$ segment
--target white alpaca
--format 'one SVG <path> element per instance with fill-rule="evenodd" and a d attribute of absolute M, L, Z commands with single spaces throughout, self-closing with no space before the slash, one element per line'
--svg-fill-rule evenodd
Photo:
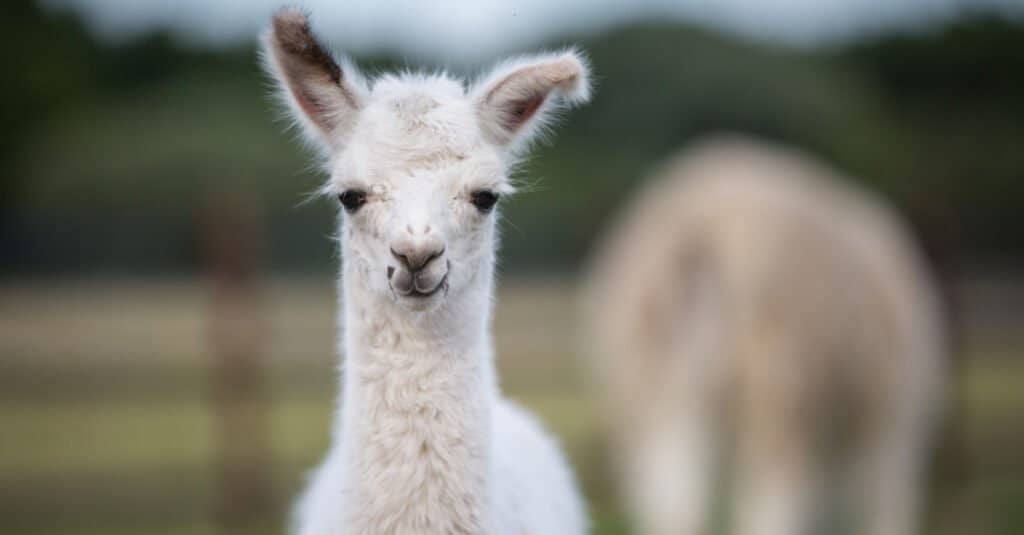
<path fill-rule="evenodd" d="M 342 389 L 332 448 L 297 508 L 295 532 L 301 535 L 356 534 L 580 534 L 586 531 L 585 511 L 565 458 L 534 418 L 501 397 L 496 380 L 490 327 L 498 197 L 513 192 L 508 174 L 533 137 L 560 105 L 585 102 L 589 91 L 587 67 L 573 51 L 507 62 L 470 87 L 443 75 L 386 75 L 368 83 L 346 62 L 337 63 L 315 39 L 303 12 L 288 8 L 278 13 L 264 40 L 266 61 L 304 133 L 325 154 L 330 177 L 326 190 L 340 199 L 339 238 L 343 261 L 341 272 Z"/>
<path fill-rule="evenodd" d="M 810 531 L 824 502 L 822 491 L 838 488 L 855 521 L 853 533 L 896 535 L 914 534 L 926 440 L 937 406 L 943 366 L 939 306 L 925 265 L 899 219 L 876 199 L 845 184 L 830 170 L 795 153 L 776 147 L 732 139 L 705 143 L 672 160 L 632 205 L 596 258 L 588 292 L 590 342 L 606 385 L 629 497 L 645 534 L 694 535 L 707 531 L 716 453 L 726 446 L 723 421 L 730 422 L 736 443 L 734 528 L 740 535 L 798 535 Z M 835 485 L 825 485 L 821 478 L 836 473 Z M 829 471 L 821 453 L 832 453 Z"/>

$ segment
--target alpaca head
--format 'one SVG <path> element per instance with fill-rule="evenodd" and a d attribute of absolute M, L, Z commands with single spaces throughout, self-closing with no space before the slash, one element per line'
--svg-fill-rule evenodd
<path fill-rule="evenodd" d="M 263 42 L 266 62 L 305 138 L 323 154 L 330 176 L 324 190 L 338 200 L 342 218 L 340 236 L 346 277 L 358 277 L 356 284 L 413 310 L 431 310 L 490 276 L 495 248 L 495 223 L 498 199 L 513 192 L 509 177 L 510 169 L 560 106 L 585 101 L 589 96 L 588 73 L 584 61 L 574 52 L 524 58 L 503 64 L 471 86 L 443 75 L 384 75 L 368 83 L 347 61 L 337 61 L 313 36 L 306 16 L 296 9 L 279 11 Z"/>

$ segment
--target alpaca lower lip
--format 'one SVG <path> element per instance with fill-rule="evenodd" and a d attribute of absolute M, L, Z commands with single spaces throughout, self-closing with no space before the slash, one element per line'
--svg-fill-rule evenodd
<path fill-rule="evenodd" d="M 443 289 L 447 288 L 447 284 L 448 274 L 446 273 L 434 288 L 427 292 L 422 292 L 414 288 L 408 293 L 403 296 L 408 297 L 421 299 L 433 296 Z"/>

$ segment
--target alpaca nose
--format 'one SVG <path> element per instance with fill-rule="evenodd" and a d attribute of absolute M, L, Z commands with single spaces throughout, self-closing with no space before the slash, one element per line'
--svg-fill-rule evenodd
<path fill-rule="evenodd" d="M 404 268 L 413 273 L 423 270 L 430 262 L 439 257 L 445 252 L 445 245 L 438 240 L 429 240 L 420 242 L 404 241 L 399 243 L 391 247 L 391 254 Z"/>

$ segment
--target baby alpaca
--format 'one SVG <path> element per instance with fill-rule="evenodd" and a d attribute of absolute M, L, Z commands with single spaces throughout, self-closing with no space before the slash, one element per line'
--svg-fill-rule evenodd
<path fill-rule="evenodd" d="M 914 533 L 928 433 L 937 411 L 944 355 L 939 306 L 928 272 L 916 246 L 894 213 L 873 197 L 845 183 L 829 169 L 788 149 L 730 138 L 703 143 L 669 162 L 657 179 L 634 202 L 597 257 L 589 290 L 590 340 L 609 393 L 608 413 L 612 414 L 629 494 L 646 534 L 693 535 L 707 532 L 716 454 L 730 442 L 719 437 L 735 435 L 735 532 L 741 535 L 800 535 L 811 531 L 823 501 L 848 502 L 855 534 L 908 535 Z M 835 500 L 818 500 L 827 488 L 841 490 Z M 822 485 L 821 476 L 835 473 L 836 485 Z"/>
<path fill-rule="evenodd" d="M 404 74 L 365 79 L 346 61 L 336 61 L 314 37 L 305 14 L 292 8 L 277 12 L 263 42 L 266 63 L 308 141 L 322 152 L 330 178 L 323 190 L 340 200 L 339 237 L 342 260 L 340 281 L 342 382 L 332 448 L 298 505 L 294 532 L 300 535 L 380 534 L 475 534 L 572 535 L 586 532 L 585 510 L 568 465 L 557 446 L 533 417 L 502 398 L 497 384 L 490 330 L 499 199 L 514 192 L 508 175 L 535 136 L 559 108 L 585 102 L 589 97 L 588 66 L 575 51 L 511 60 L 470 86 L 443 74 Z"/>

